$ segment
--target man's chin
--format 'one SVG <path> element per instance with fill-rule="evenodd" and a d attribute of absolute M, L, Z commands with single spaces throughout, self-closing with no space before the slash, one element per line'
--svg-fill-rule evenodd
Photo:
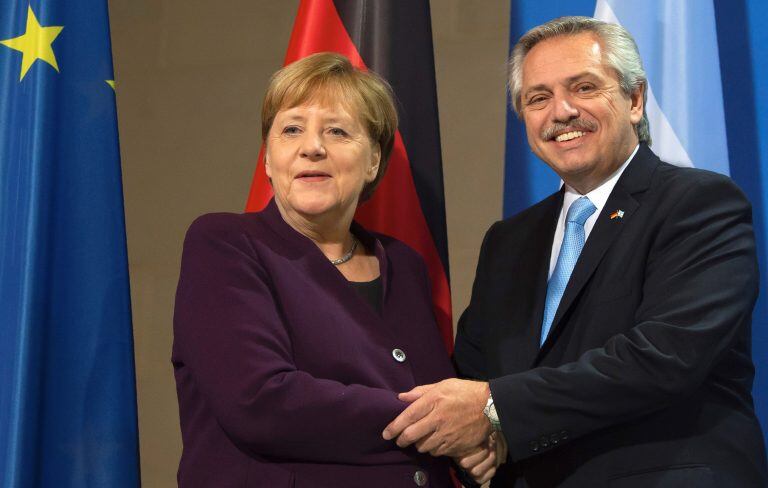
<path fill-rule="evenodd" d="M 548 164 L 561 178 L 566 179 L 567 176 L 577 176 L 589 172 L 593 165 L 587 160 L 579 158 L 566 158 L 564 159 L 560 159 Z"/>

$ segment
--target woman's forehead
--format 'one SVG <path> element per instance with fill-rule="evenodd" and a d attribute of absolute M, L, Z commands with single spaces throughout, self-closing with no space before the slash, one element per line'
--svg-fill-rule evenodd
<path fill-rule="evenodd" d="M 310 110 L 326 118 L 348 118 L 355 122 L 361 122 L 361 115 L 355 104 L 348 99 L 330 94 L 326 93 L 318 93 L 303 100 L 297 100 L 292 103 L 287 103 L 278 111 L 278 115 L 292 117 L 299 117 L 306 115 L 306 111 Z"/>
<path fill-rule="evenodd" d="M 337 84 L 329 83 L 306 92 L 298 97 L 288 97 L 293 99 L 285 99 L 280 111 L 302 106 L 315 106 L 332 111 L 340 111 L 345 112 L 354 118 L 358 118 L 360 112 L 356 98 L 356 93 L 350 93 Z"/>

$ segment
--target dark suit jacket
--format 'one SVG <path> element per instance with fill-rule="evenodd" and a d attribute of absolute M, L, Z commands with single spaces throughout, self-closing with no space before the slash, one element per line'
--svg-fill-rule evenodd
<path fill-rule="evenodd" d="M 446 461 L 399 449 L 392 441 L 384 441 L 380 432 L 406 407 L 395 395 L 419 384 L 431 383 L 454 375 L 434 319 L 425 265 L 414 251 L 394 239 L 371 235 L 355 224 L 352 230 L 367 248 L 376 250 L 383 283 L 382 316 L 373 310 L 310 240 L 284 223 L 273 201 L 264 212 L 253 214 L 209 214 L 194 221 L 186 237 L 175 307 L 173 355 L 184 449 L 177 477 L 182 487 L 413 487 L 416 470 L 425 472 L 432 487 L 451 486 Z M 401 349 L 407 355 L 403 363 L 394 359 L 393 349 Z"/>
<path fill-rule="evenodd" d="M 488 379 L 509 448 L 509 462 L 498 473 L 493 486 L 568 487 L 766 487 L 766 460 L 761 432 L 753 410 L 751 388 L 754 370 L 750 354 L 750 317 L 757 294 L 758 276 L 750 204 L 729 178 L 701 170 L 678 168 L 662 162 L 643 144 L 615 186 L 587 241 L 561 301 L 550 334 L 540 349 L 539 342 L 553 235 L 563 199 L 560 191 L 516 216 L 492 226 L 483 243 L 470 305 L 460 321 L 454 357 L 462 375 Z M 623 218 L 609 218 L 615 210 L 624 210 Z"/>

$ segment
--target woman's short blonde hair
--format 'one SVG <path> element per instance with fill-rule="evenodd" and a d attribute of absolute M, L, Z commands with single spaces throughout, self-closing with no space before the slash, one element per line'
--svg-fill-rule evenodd
<path fill-rule="evenodd" d="M 376 178 L 365 185 L 360 196 L 360 203 L 370 197 L 384 175 L 393 146 L 398 120 L 393 98 L 393 92 L 388 83 L 376 74 L 355 68 L 347 58 L 337 53 L 324 52 L 307 56 L 277 71 L 272 77 L 263 101 L 262 112 L 262 141 L 266 143 L 267 137 L 277 113 L 282 110 L 292 108 L 313 99 L 338 101 L 364 124 L 371 140 L 380 146 L 381 158 Z"/>

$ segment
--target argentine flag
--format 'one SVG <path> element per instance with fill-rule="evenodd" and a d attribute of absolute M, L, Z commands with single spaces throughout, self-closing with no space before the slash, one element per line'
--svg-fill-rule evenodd
<path fill-rule="evenodd" d="M 649 118 L 654 152 L 663 160 L 677 165 L 698 167 L 729 175 L 728 153 L 714 7 L 711 2 L 696 0 L 660 0 L 640 2 L 630 2 L 622 0 L 597 0 L 594 17 L 609 23 L 621 24 L 632 34 L 638 46 L 649 81 L 646 110 Z"/>

